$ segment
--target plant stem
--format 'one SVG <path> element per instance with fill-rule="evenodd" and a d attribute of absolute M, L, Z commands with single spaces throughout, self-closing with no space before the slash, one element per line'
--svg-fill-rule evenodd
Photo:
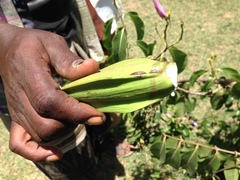
<path fill-rule="evenodd" d="M 200 146 L 208 148 L 213 150 L 218 151 L 225 153 L 230 154 L 237 156 L 240 156 L 240 152 L 235 151 L 231 151 L 219 148 L 220 147 L 214 146 L 214 147 L 198 143 L 197 141 L 197 143 L 183 139 L 182 137 L 179 138 L 168 135 L 164 133 L 163 132 L 163 136 L 167 136 L 166 137 L 178 140 L 181 142 L 186 142 L 184 143 L 192 144 L 196 146 Z"/>
<path fill-rule="evenodd" d="M 168 29 L 169 27 L 170 21 L 170 17 L 166 19 L 166 23 L 164 31 L 163 40 L 164 38 L 165 47 L 163 51 L 156 57 L 156 59 L 160 58 L 168 49 L 167 34 Z"/>
<path fill-rule="evenodd" d="M 184 32 L 184 28 L 182 27 L 184 27 L 184 23 L 182 19 L 180 24 L 181 28 L 181 33 L 179 39 L 175 42 L 173 43 L 169 46 L 167 47 L 169 48 L 177 44 L 182 40 Z"/>
<path fill-rule="evenodd" d="M 185 93 L 193 95 L 202 96 L 211 95 L 217 93 L 217 91 L 220 89 L 218 88 L 217 88 L 213 90 L 207 91 L 209 92 L 204 92 L 192 91 L 184 89 L 183 88 L 177 87 L 177 90 L 181 91 Z"/>

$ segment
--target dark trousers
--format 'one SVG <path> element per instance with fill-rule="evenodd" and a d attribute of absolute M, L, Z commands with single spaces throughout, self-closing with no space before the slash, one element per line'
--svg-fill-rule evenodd
<path fill-rule="evenodd" d="M 94 156 L 94 152 L 91 143 L 90 138 L 87 136 L 83 142 L 78 145 L 78 146 L 67 152 L 66 152 L 61 160 L 53 162 L 39 162 L 35 163 L 38 168 L 47 175 L 50 179 L 63 180 L 92 180 L 99 179 L 100 175 L 100 171 L 95 162 Z"/>

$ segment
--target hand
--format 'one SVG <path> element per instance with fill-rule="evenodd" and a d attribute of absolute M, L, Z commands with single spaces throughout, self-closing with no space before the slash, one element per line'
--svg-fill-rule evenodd
<path fill-rule="evenodd" d="M 90 74 L 98 71 L 98 63 L 91 59 L 83 61 L 77 56 L 70 51 L 64 39 L 58 35 L 45 31 L 19 28 L 5 24 L 0 23 L 0 45 L 1 43 L 0 52 L 0 73 L 3 81 L 9 110 L 12 120 L 12 124 L 10 134 L 10 149 L 14 152 L 26 158 L 34 161 L 55 160 L 61 159 L 62 153 L 54 147 L 40 147 L 39 143 L 47 142 L 56 138 L 74 129 L 79 123 L 100 124 L 104 122 L 105 118 L 104 114 L 98 111 L 94 108 L 84 103 L 80 103 L 76 100 L 70 97 L 60 89 L 58 85 L 52 78 L 52 74 L 56 73 L 65 78 L 71 80 L 86 76 Z"/>

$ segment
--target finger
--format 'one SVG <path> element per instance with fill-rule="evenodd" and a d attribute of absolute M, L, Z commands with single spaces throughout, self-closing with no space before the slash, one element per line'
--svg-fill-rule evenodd
<path fill-rule="evenodd" d="M 28 75 L 24 76 L 27 80 L 23 81 L 20 88 L 23 88 L 23 92 L 21 94 L 21 101 L 24 106 L 29 108 L 24 109 L 22 106 L 23 111 L 28 111 L 32 113 L 36 110 L 37 114 L 31 114 L 31 120 L 36 121 L 35 119 L 39 114 L 40 116 L 50 118 L 64 122 L 68 122 L 77 124 L 84 123 L 89 120 L 89 123 L 99 124 L 104 122 L 105 118 L 104 114 L 98 111 L 94 108 L 84 103 L 80 103 L 76 100 L 68 95 L 60 89 L 59 85 L 53 80 L 48 64 L 48 55 L 44 58 L 41 56 L 37 56 L 33 53 L 28 55 L 28 59 L 30 59 L 35 63 L 30 67 L 31 72 L 31 76 Z M 33 110 L 29 110 L 30 106 L 34 108 Z M 17 94 L 19 94 L 21 90 L 18 90 Z M 93 120 L 89 119 L 94 118 Z"/>
<path fill-rule="evenodd" d="M 48 161 L 55 161 L 61 159 L 63 154 L 60 150 L 54 147 L 45 147 L 39 146 L 36 142 L 32 140 L 30 136 L 21 126 L 16 123 L 12 121 L 10 133 L 10 142 L 9 147 L 11 151 L 22 156 L 27 159 L 31 160 L 35 162 Z"/>
<path fill-rule="evenodd" d="M 69 49 L 65 41 L 61 41 L 61 38 L 60 41 L 57 46 L 52 46 L 51 44 L 51 48 L 46 48 L 48 52 L 48 54 L 50 58 L 50 62 L 53 67 L 58 74 L 65 78 L 69 80 L 74 80 L 79 78 L 84 77 L 90 74 L 97 72 L 99 68 L 99 66 L 98 62 L 92 59 L 88 59 L 83 61 L 82 59 L 71 51 Z"/>
<path fill-rule="evenodd" d="M 83 61 L 84 60 L 77 58 L 79 59 L 68 59 L 64 60 L 67 61 L 64 63 L 55 65 L 54 68 L 57 73 L 64 78 L 70 80 L 75 80 L 86 76 L 94 73 L 98 72 L 99 66 L 98 62 L 92 59 L 87 59 Z M 58 63 L 60 63 L 59 61 Z"/>
<path fill-rule="evenodd" d="M 35 86 L 28 86 L 24 87 L 27 95 L 22 95 L 21 100 L 28 108 L 23 110 L 25 114 L 29 114 L 30 120 L 31 118 L 32 123 L 36 123 L 39 121 L 38 117 L 39 115 L 43 117 L 58 120 L 62 122 L 67 122 L 77 124 L 81 123 L 82 124 L 86 122 L 93 125 L 102 124 L 105 120 L 105 115 L 89 105 L 81 102 L 71 97 L 60 89 L 58 85 L 51 77 L 49 73 L 40 72 L 42 73 L 41 79 L 37 80 L 37 83 L 35 83 Z"/>

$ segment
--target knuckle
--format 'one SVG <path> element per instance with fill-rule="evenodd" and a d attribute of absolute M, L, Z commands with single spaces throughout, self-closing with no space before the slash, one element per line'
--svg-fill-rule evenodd
<path fill-rule="evenodd" d="M 64 38 L 63 37 L 56 34 L 52 34 L 56 40 L 57 41 L 58 41 L 65 44 L 66 42 Z"/>
<path fill-rule="evenodd" d="M 56 100 L 55 95 L 55 91 L 53 90 L 48 90 L 47 93 L 44 91 L 38 92 L 35 97 L 35 107 L 34 107 L 38 114 L 39 114 L 45 117 L 51 117 L 53 111 L 56 103 L 55 102 Z"/>
<path fill-rule="evenodd" d="M 37 130 L 37 133 L 39 137 L 41 140 L 42 141 L 38 143 L 41 143 L 47 142 L 54 139 L 59 136 L 60 130 L 61 132 L 64 127 L 64 126 L 61 122 L 52 120 L 47 120 L 49 121 L 45 121 L 41 123 Z"/>
<path fill-rule="evenodd" d="M 19 152 L 19 146 L 17 142 L 11 139 L 10 138 L 9 145 L 9 149 L 14 153 L 19 154 L 18 150 Z"/>
<path fill-rule="evenodd" d="M 66 40 L 61 36 L 57 34 L 51 33 L 47 36 L 49 37 L 47 39 L 49 40 L 48 44 L 49 42 L 51 46 L 52 42 L 56 43 L 60 45 L 64 45 L 62 44 L 67 45 Z M 50 37 L 52 38 L 49 38 Z"/>

